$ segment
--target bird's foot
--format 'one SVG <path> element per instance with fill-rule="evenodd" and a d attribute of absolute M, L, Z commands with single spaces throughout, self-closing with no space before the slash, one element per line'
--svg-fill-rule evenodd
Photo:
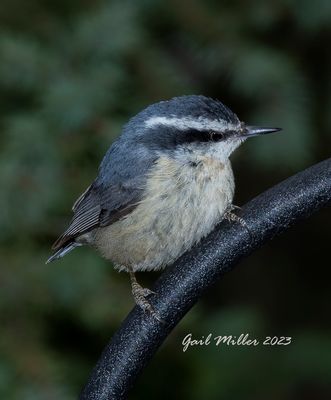
<path fill-rule="evenodd" d="M 132 294 L 136 304 L 144 311 L 148 312 L 151 315 L 157 320 L 160 322 L 163 322 L 159 315 L 152 305 L 150 303 L 146 297 L 147 297 L 153 294 L 157 294 L 155 292 L 147 288 L 142 287 L 137 281 L 133 272 L 130 271 L 131 284 L 132 290 Z"/>
<path fill-rule="evenodd" d="M 237 206 L 233 205 L 230 205 L 228 209 L 226 211 L 223 218 L 230 222 L 234 222 L 238 223 L 246 229 L 250 237 L 251 237 L 251 233 L 249 229 L 245 220 L 244 219 L 233 212 L 235 210 L 240 210 L 241 208 Z"/>
<path fill-rule="evenodd" d="M 243 226 L 247 227 L 245 220 L 233 212 L 233 211 L 238 208 L 234 206 L 230 206 L 226 212 L 224 214 L 224 219 L 225 219 L 230 222 L 236 222 L 242 225 Z"/>

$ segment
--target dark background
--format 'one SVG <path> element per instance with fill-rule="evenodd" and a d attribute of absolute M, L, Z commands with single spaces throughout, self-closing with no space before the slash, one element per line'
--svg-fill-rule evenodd
<path fill-rule="evenodd" d="M 282 134 L 249 140 L 232 158 L 237 184 L 235 204 L 239 205 L 292 174 L 330 156 L 331 134 L 331 4 L 330 0 L 228 1 L 182 1 L 2 0 L 0 4 L 0 181 L 0 398 L 26 400 L 75 399 L 104 346 L 133 305 L 128 277 L 115 271 L 91 249 L 78 249 L 59 262 L 44 266 L 52 243 L 71 218 L 70 206 L 95 176 L 101 158 L 125 121 L 150 103 L 182 94 L 203 94 L 220 99 L 248 123 L 283 127 Z M 330 209 L 325 209 L 268 244 L 244 261 L 205 295 L 169 337 L 131 393 L 132 399 L 307 399 L 331 399 L 330 250 Z M 292 336 L 292 344 L 285 347 L 201 347 L 182 352 L 181 339 L 189 333 L 198 338 L 209 333 L 216 335 L 249 333 L 251 337 Z M 138 278 L 150 286 L 158 273 L 140 274 Z"/>

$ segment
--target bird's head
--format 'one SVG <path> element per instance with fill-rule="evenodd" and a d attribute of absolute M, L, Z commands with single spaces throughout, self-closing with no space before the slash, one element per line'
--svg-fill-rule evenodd
<path fill-rule="evenodd" d="M 249 126 L 240 121 L 234 113 L 219 101 L 202 96 L 191 95 L 178 97 L 151 105 L 131 119 L 124 129 L 124 136 L 132 138 L 137 144 L 142 143 L 149 148 L 172 155 L 193 153 L 203 155 L 208 155 L 221 160 L 227 159 L 234 150 L 247 138 L 279 131 L 279 128 L 272 128 Z"/>

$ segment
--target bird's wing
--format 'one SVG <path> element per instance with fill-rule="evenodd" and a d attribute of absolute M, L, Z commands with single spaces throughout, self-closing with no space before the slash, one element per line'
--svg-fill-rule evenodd
<path fill-rule="evenodd" d="M 133 210 L 141 199 L 143 190 L 139 188 L 134 188 L 124 184 L 120 185 L 119 184 L 106 186 L 97 184 L 95 181 L 76 201 L 73 206 L 74 215 L 67 229 L 56 241 L 51 248 L 57 250 L 77 237 L 99 226 L 106 226 L 115 222 Z"/>
<path fill-rule="evenodd" d="M 136 142 L 130 143 L 126 139 L 120 138 L 118 141 L 114 142 L 106 154 L 100 166 L 98 177 L 76 201 L 72 208 L 74 214 L 70 224 L 66 231 L 61 235 L 53 245 L 53 249 L 57 250 L 71 242 L 79 236 L 99 226 L 103 227 L 111 224 L 122 218 L 134 209 L 142 198 L 149 171 L 157 159 L 157 154 L 151 150 L 145 147 L 143 143 Z"/>

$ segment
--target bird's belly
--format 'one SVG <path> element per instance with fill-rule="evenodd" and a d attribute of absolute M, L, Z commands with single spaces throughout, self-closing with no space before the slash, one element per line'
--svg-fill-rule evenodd
<path fill-rule="evenodd" d="M 222 164 L 218 161 L 207 159 L 196 166 L 186 165 L 179 165 L 168 159 L 160 159 L 149 178 L 144 198 L 134 210 L 124 218 L 105 228 L 100 228 L 95 231 L 94 242 L 105 258 L 112 260 L 119 269 L 129 267 L 136 271 L 143 270 L 161 269 L 174 261 L 203 237 L 207 235 L 222 218 L 223 214 L 232 202 L 234 190 L 233 176 L 230 163 Z"/>

